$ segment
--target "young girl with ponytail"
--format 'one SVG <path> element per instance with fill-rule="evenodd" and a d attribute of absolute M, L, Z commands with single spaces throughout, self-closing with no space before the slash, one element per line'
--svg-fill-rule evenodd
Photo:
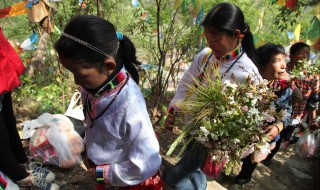
<path fill-rule="evenodd" d="M 86 131 L 85 136 L 85 142 L 86 148 L 83 154 L 83 159 L 89 173 L 97 182 L 97 188 L 105 189 L 106 185 L 109 189 L 160 189 L 162 183 L 158 173 L 161 163 L 161 158 L 159 152 L 159 145 L 149 118 L 144 98 L 138 87 L 139 76 L 134 64 L 140 64 L 135 55 L 136 51 L 134 46 L 128 37 L 116 32 L 114 26 L 109 22 L 101 18 L 85 15 L 74 17 L 67 25 L 55 45 L 61 64 L 67 69 L 73 73 L 76 84 L 82 86 L 82 101 L 84 106 Z"/>

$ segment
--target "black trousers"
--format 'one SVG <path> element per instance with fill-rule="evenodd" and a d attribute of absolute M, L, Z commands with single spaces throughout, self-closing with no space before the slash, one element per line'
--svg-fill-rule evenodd
<path fill-rule="evenodd" d="M 0 112 L 0 170 L 4 173 L 10 178 L 15 181 L 23 179 L 29 175 L 24 167 L 19 164 L 26 163 L 28 159 L 22 145 L 16 126 L 16 119 L 13 111 L 11 93 L 5 93 L 2 103 L 2 109 Z"/>

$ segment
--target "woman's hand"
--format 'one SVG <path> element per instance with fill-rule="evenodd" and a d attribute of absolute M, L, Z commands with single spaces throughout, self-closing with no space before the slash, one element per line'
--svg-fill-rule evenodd
<path fill-rule="evenodd" d="M 272 140 L 279 134 L 279 130 L 277 126 L 274 124 L 272 125 L 270 125 L 265 128 L 265 133 L 268 137 L 271 141 Z"/>
<path fill-rule="evenodd" d="M 173 130 L 173 126 L 175 121 L 175 115 L 173 114 L 168 114 L 166 119 L 165 120 L 164 124 L 164 128 L 171 131 Z"/>

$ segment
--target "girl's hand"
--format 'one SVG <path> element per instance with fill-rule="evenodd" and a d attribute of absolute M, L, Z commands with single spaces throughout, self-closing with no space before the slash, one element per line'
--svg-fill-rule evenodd
<path fill-rule="evenodd" d="M 94 167 L 95 169 L 95 165 L 87 156 L 86 151 L 85 151 L 81 153 L 84 164 L 85 165 L 87 169 L 92 168 Z"/>
<path fill-rule="evenodd" d="M 95 181 L 96 179 L 96 168 L 94 167 L 90 167 L 92 168 L 88 168 L 87 172 L 90 177 Z"/>
<path fill-rule="evenodd" d="M 265 130 L 265 134 L 269 136 L 267 137 L 271 140 L 272 140 L 279 134 L 279 130 L 277 126 L 275 125 L 271 125 L 267 126 Z"/>

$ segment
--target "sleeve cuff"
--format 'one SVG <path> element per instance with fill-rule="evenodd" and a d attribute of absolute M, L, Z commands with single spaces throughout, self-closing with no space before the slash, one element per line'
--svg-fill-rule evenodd
<path fill-rule="evenodd" d="M 111 184 L 109 180 L 107 175 L 108 173 L 108 171 L 110 167 L 110 165 L 98 165 L 100 166 L 96 166 L 96 181 L 98 184 L 102 184 L 111 185 Z"/>

